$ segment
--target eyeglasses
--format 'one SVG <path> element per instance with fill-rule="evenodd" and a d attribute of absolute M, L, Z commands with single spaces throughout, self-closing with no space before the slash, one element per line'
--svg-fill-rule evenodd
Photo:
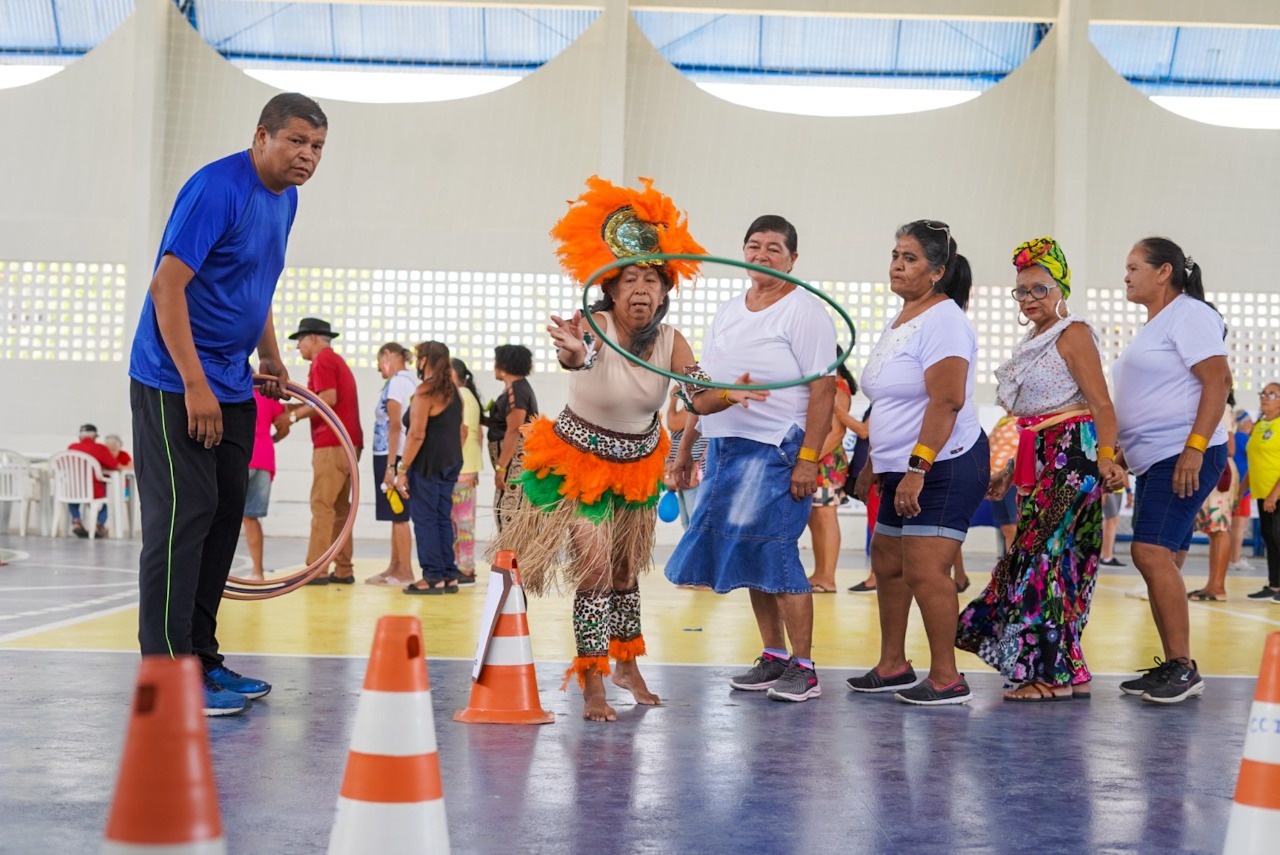
<path fill-rule="evenodd" d="M 1024 302 L 1029 299 L 1040 300 L 1048 296 L 1051 288 L 1057 286 L 1047 286 L 1042 284 L 1038 284 L 1029 289 L 1021 287 L 1011 289 L 1010 293 L 1017 302 Z"/>
<path fill-rule="evenodd" d="M 1263 392 L 1259 394 L 1259 398 L 1265 400 L 1270 400 L 1280 398 L 1280 392 Z"/>

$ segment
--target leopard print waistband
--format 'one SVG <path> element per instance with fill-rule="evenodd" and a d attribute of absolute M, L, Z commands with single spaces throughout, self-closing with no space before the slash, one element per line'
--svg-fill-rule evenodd
<path fill-rule="evenodd" d="M 611 462 L 622 463 L 633 462 L 649 456 L 655 451 L 661 438 L 662 428 L 656 412 L 650 427 L 642 434 L 633 434 L 607 430 L 584 420 L 566 406 L 557 418 L 554 427 L 555 435 L 577 450 L 594 455 Z"/>

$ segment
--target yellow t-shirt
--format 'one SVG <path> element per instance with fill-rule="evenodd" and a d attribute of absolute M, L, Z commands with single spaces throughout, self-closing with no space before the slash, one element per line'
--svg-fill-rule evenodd
<path fill-rule="evenodd" d="M 1253 428 L 1246 448 L 1250 491 L 1256 501 L 1263 501 L 1280 479 L 1280 419 L 1258 421 Z"/>
<path fill-rule="evenodd" d="M 463 405 L 463 424 L 467 429 L 467 437 L 463 445 L 463 462 L 461 474 L 470 474 L 480 472 L 482 467 L 482 445 L 480 421 L 481 415 L 480 404 L 474 395 L 466 387 L 459 387 L 458 391 L 461 397 Z"/>

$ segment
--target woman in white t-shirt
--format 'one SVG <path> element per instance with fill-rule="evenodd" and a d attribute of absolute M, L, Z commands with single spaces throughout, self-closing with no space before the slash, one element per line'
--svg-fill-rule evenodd
<path fill-rule="evenodd" d="M 1112 371 L 1122 458 L 1137 477 L 1131 555 L 1147 586 L 1153 617 L 1162 642 L 1163 658 L 1141 676 L 1121 684 L 1122 691 L 1158 703 L 1175 703 L 1203 693 L 1204 685 L 1191 658 L 1187 594 L 1180 570 L 1190 544 L 1196 513 L 1227 466 L 1227 432 L 1220 422 L 1231 382 L 1225 347 L 1225 326 L 1221 315 L 1205 299 L 1200 267 L 1175 244 L 1166 238 L 1146 238 L 1134 246 L 1126 261 L 1126 298 L 1147 308 L 1147 322 L 1117 360 Z"/>
<path fill-rule="evenodd" d="M 822 694 L 811 657 L 813 614 L 811 586 L 799 557 L 798 539 L 807 525 L 818 480 L 821 447 L 831 428 L 836 383 L 834 373 L 805 384 L 763 393 L 708 389 L 696 385 L 696 380 L 739 378 L 738 383 L 783 382 L 826 372 L 836 360 L 835 326 L 820 300 L 791 282 L 751 269 L 751 288 L 720 307 L 704 340 L 701 363 L 685 370 L 695 381 L 684 386 L 686 405 L 700 418 L 694 428 L 686 428 L 671 472 L 682 488 L 691 483 L 693 446 L 701 434 L 710 438 L 699 499 L 688 528 L 666 566 L 666 576 L 677 585 L 706 586 L 720 593 L 748 587 L 764 650 L 752 668 L 729 679 L 732 689 L 767 692 L 770 699 L 802 702 Z M 743 249 L 745 262 L 790 273 L 798 257 L 796 229 L 781 216 L 758 217 L 747 230 Z"/>
<path fill-rule="evenodd" d="M 412 352 L 397 343 L 387 343 L 380 348 L 377 355 L 378 370 L 386 381 L 375 408 L 374 434 L 372 447 L 375 494 L 375 519 L 392 523 L 390 562 L 386 570 L 366 579 L 367 584 L 402 586 L 415 580 L 412 564 L 412 538 L 407 505 L 401 500 L 401 511 L 394 510 L 387 495 L 396 477 L 395 468 L 404 445 L 406 431 L 402 423 L 402 415 L 407 412 L 418 381 L 406 364 Z"/>
<path fill-rule="evenodd" d="M 874 485 L 880 487 L 881 499 L 872 541 L 872 566 L 876 576 L 882 639 L 879 663 L 870 671 L 846 681 L 857 692 L 895 692 L 897 700 L 918 705 L 961 704 L 973 698 L 956 666 L 953 646 L 957 627 L 958 597 L 950 573 L 973 516 L 988 489 L 990 469 L 988 440 L 978 421 L 973 401 L 977 351 L 976 334 L 965 313 L 971 287 L 971 271 L 944 222 L 919 220 L 898 228 L 889 271 L 891 290 L 904 300 L 902 310 L 883 330 L 862 374 L 862 389 L 875 407 L 870 424 L 870 462 L 858 477 L 854 492 L 864 503 Z M 913 597 L 919 605 L 930 644 L 931 656 L 929 677 L 920 682 L 905 655 L 906 626 Z"/>

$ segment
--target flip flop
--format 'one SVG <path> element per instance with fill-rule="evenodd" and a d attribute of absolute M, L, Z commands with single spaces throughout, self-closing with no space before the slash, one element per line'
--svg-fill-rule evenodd
<path fill-rule="evenodd" d="M 836 593 L 836 587 L 830 587 L 810 581 L 811 589 L 811 593 L 816 594 L 831 594 Z"/>
<path fill-rule="evenodd" d="M 1003 693 L 1003 700 L 1011 702 L 1031 703 L 1070 700 L 1074 694 L 1071 686 L 1055 686 L 1039 681 L 1031 681 Z M 1034 689 L 1035 694 L 1016 694 Z"/>
<path fill-rule="evenodd" d="M 873 593 L 878 589 L 874 586 L 868 586 L 864 581 L 848 588 L 848 592 L 859 593 Z"/>
<path fill-rule="evenodd" d="M 1188 594 L 1188 599 L 1200 602 L 1224 602 L 1228 600 L 1225 596 L 1221 597 L 1207 592 L 1203 590 L 1198 590 Z"/>

